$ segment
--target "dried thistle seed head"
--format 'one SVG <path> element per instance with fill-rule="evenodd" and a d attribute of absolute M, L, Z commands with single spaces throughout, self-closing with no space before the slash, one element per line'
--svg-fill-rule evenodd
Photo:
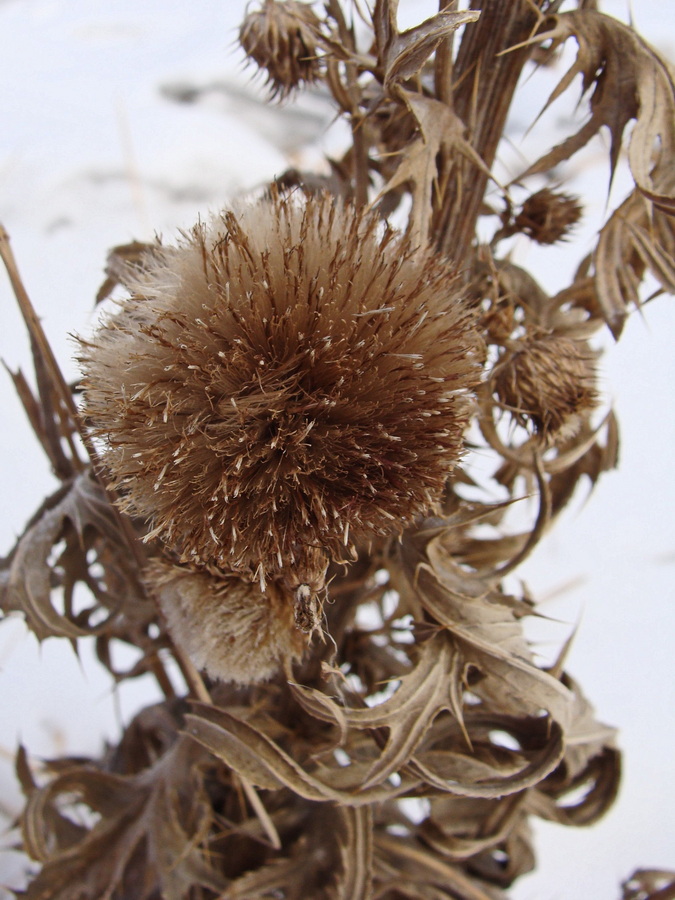
<path fill-rule="evenodd" d="M 240 29 L 239 41 L 247 56 L 267 73 L 267 82 L 270 86 L 272 98 L 283 99 L 304 82 L 310 83 L 318 80 L 320 76 L 320 64 L 318 56 L 320 37 L 320 21 L 308 4 L 294 0 L 264 0 L 263 6 L 259 9 L 248 13 Z"/>
<path fill-rule="evenodd" d="M 523 204 L 514 222 L 514 230 L 525 234 L 540 244 L 552 244 L 560 240 L 564 240 L 582 215 L 582 208 L 574 196 L 544 188 L 531 195 Z"/>
<path fill-rule="evenodd" d="M 522 425 L 532 424 L 537 432 L 547 437 L 571 435 L 578 430 L 582 416 L 597 407 L 598 399 L 595 353 L 586 341 L 558 335 L 549 335 L 520 342 L 515 350 L 509 350 L 495 368 L 492 378 L 495 392 L 501 404 L 512 413 L 515 419 Z"/>
<path fill-rule="evenodd" d="M 186 652 L 198 668 L 203 669 L 214 679 L 249 684 L 266 680 L 301 657 L 311 637 L 295 627 L 294 596 L 278 584 L 268 584 L 263 595 L 258 584 L 233 575 L 220 575 L 154 559 L 143 574 L 150 593 L 156 596 L 166 617 L 170 633 L 178 646 Z"/>
<path fill-rule="evenodd" d="M 177 247 L 159 247 L 143 267 L 126 273 L 132 295 L 84 348 L 85 413 L 103 442 L 102 455 L 130 513 L 151 519 L 150 535 L 162 539 L 185 563 L 212 564 L 266 578 L 283 577 L 288 586 L 318 585 L 328 559 L 339 560 L 350 554 L 353 539 L 393 533 L 434 506 L 461 452 L 470 408 L 465 393 L 479 381 L 474 320 L 445 261 L 388 229 L 376 215 L 343 206 L 330 195 L 281 197 L 274 195 L 216 218 L 209 229 L 199 224 Z"/>

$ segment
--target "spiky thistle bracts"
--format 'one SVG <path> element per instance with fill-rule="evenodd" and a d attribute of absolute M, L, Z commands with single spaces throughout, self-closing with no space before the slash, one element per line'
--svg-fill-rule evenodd
<path fill-rule="evenodd" d="M 221 214 L 207 227 L 200 223 L 174 247 L 158 247 L 139 268 L 127 270 L 126 285 L 132 294 L 84 347 L 85 413 L 103 444 L 103 456 L 128 512 L 150 520 L 149 533 L 161 539 L 185 563 L 208 564 L 296 584 L 320 582 L 326 561 L 349 557 L 352 539 L 393 533 L 434 507 L 461 452 L 470 409 L 466 396 L 480 378 L 474 321 L 447 261 L 386 227 L 375 213 L 358 211 L 328 195 L 309 198 L 275 195 Z"/>
<path fill-rule="evenodd" d="M 312 83 L 320 78 L 321 68 L 319 49 L 321 42 L 320 21 L 308 3 L 291 0 L 264 0 L 261 6 L 248 12 L 239 32 L 239 41 L 244 52 L 266 75 L 272 98 L 284 99 L 304 83 Z"/>
<path fill-rule="evenodd" d="M 496 396 L 502 407 L 510 412 L 516 422 L 526 427 L 530 426 L 546 440 L 573 435 L 578 429 L 584 416 L 588 416 L 598 405 L 599 395 L 597 384 L 597 354 L 586 340 L 555 334 L 546 334 L 511 342 L 511 347 L 505 352 L 492 373 L 491 382 Z"/>

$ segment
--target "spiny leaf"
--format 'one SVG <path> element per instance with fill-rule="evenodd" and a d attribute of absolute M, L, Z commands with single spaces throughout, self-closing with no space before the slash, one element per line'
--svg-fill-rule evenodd
<path fill-rule="evenodd" d="M 147 900 L 159 891 L 165 900 L 183 900 L 189 887 L 199 884 L 220 892 L 227 882 L 209 863 L 201 846 L 210 827 L 213 812 L 194 776 L 190 758 L 184 744 L 168 752 L 152 770 L 146 770 L 137 776 L 121 776 L 84 766 L 74 767 L 57 776 L 44 787 L 32 789 L 22 819 L 22 829 L 27 853 L 43 862 L 41 872 L 30 884 L 25 896 L 27 900 L 72 900 L 75 884 L 80 900 L 109 900 L 130 884 L 136 884 L 135 900 Z M 85 804 L 100 820 L 88 828 L 76 824 L 60 810 L 78 802 Z"/>
<path fill-rule="evenodd" d="M 317 774 L 308 771 L 261 730 L 224 710 L 201 704 L 194 704 L 195 712 L 186 716 L 186 733 L 221 759 L 229 766 L 258 787 L 271 790 L 287 787 L 302 797 L 316 801 L 330 800 L 350 806 L 357 806 L 380 801 L 409 792 L 419 783 L 418 779 L 405 775 L 397 787 L 385 784 L 362 789 L 371 768 L 367 763 L 354 763 L 350 766 L 316 769 Z"/>
<path fill-rule="evenodd" d="M 86 473 L 82 473 L 61 489 L 41 509 L 37 518 L 20 538 L 10 558 L 0 597 L 0 607 L 5 611 L 20 611 L 25 614 L 28 625 L 40 640 L 50 636 L 61 636 L 73 639 L 94 633 L 102 628 L 82 628 L 67 612 L 63 614 L 54 607 L 52 595 L 52 576 L 53 564 L 49 561 L 53 550 L 71 528 L 71 535 L 66 539 L 81 546 L 84 555 L 84 532 L 89 526 L 112 542 L 119 540 L 110 506 L 102 490 Z"/>
<path fill-rule="evenodd" d="M 577 132 L 540 158 L 521 177 L 547 171 L 578 151 L 605 125 L 610 131 L 610 167 L 613 174 L 617 164 L 625 129 L 630 119 L 635 119 L 628 152 L 629 164 L 638 189 L 658 208 L 672 214 L 675 197 L 671 189 L 663 193 L 654 177 L 657 169 L 667 169 L 675 148 L 675 78 L 672 66 L 630 27 L 609 16 L 590 10 L 582 10 L 552 16 L 552 29 L 536 36 L 538 42 L 550 39 L 554 47 L 574 37 L 579 45 L 576 60 L 558 84 L 547 101 L 546 108 L 569 87 L 578 74 L 582 74 L 582 89 L 584 93 L 593 88 L 590 100 L 591 118 Z"/>
<path fill-rule="evenodd" d="M 413 206 L 410 221 L 410 231 L 414 239 L 425 242 L 429 237 L 432 192 L 438 173 L 436 159 L 441 151 L 461 154 L 489 176 L 489 172 L 481 159 L 465 137 L 465 125 L 446 105 L 436 100 L 395 85 L 393 92 L 408 108 L 417 121 L 420 133 L 406 148 L 396 172 L 381 190 L 373 202 L 373 206 L 387 193 L 395 188 L 408 182 L 412 183 Z"/>
<path fill-rule="evenodd" d="M 565 454 L 565 464 L 552 468 L 549 485 L 552 505 L 552 517 L 557 516 L 566 506 L 582 478 L 586 476 L 590 482 L 590 490 L 593 490 L 602 474 L 615 468 L 618 464 L 620 447 L 618 423 L 615 415 L 611 410 L 599 427 L 594 430 L 588 429 L 588 434 L 580 433 L 577 443 L 578 455 L 571 452 Z"/>
<path fill-rule="evenodd" d="M 615 338 L 619 337 L 631 306 L 640 307 L 639 287 L 647 269 L 667 292 L 675 293 L 675 231 L 672 218 L 657 210 L 652 213 L 645 198 L 636 190 L 619 206 L 601 230 L 593 258 L 597 299 L 606 321 Z"/>
<path fill-rule="evenodd" d="M 588 825 L 598 820 L 609 808 L 616 798 L 621 774 L 621 755 L 615 746 L 616 730 L 597 721 L 593 708 L 575 681 L 565 674 L 564 679 L 566 685 L 574 694 L 574 705 L 571 722 L 567 730 L 565 753 L 560 765 L 553 775 L 534 787 L 527 800 L 528 809 L 540 817 L 566 825 Z M 578 794 L 581 788 L 585 789 L 580 799 L 570 802 L 568 794 Z"/>
<path fill-rule="evenodd" d="M 535 786 L 556 769 L 563 756 L 565 747 L 563 730 L 557 722 L 553 722 L 540 748 L 524 754 L 518 766 L 515 759 L 509 766 L 503 760 L 496 764 L 484 764 L 466 754 L 459 754 L 448 751 L 424 751 L 417 754 L 411 762 L 410 769 L 421 776 L 427 784 L 439 790 L 465 797 L 492 799 L 519 792 Z"/>
<path fill-rule="evenodd" d="M 393 695 L 382 703 L 370 707 L 358 708 L 343 707 L 319 692 L 295 688 L 305 707 L 315 717 L 344 727 L 362 729 L 387 728 L 389 733 L 381 754 L 374 763 L 362 786 L 364 790 L 381 783 L 394 772 L 405 765 L 436 716 L 443 710 L 450 710 L 462 722 L 461 693 L 461 660 L 451 638 L 445 634 L 439 634 L 421 645 L 417 662 L 412 672 L 403 676 Z"/>
<path fill-rule="evenodd" d="M 535 666 L 520 623 L 511 607 L 501 600 L 497 591 L 490 591 L 481 579 L 466 572 L 454 563 L 444 546 L 442 532 L 416 548 L 412 539 L 405 542 L 403 548 L 403 568 L 411 589 L 434 619 L 454 637 L 466 663 L 476 667 L 486 678 L 476 688 L 503 712 L 536 715 L 545 708 L 565 728 L 570 714 L 572 695 L 559 681 Z"/>

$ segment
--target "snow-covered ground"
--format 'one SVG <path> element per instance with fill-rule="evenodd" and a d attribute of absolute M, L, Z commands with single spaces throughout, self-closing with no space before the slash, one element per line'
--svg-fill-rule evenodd
<path fill-rule="evenodd" d="M 192 0 L 191 4 L 151 0 L 4 0 L 0 5 L 0 64 L 3 110 L 0 133 L 0 219 L 8 231 L 28 289 L 56 353 L 69 376 L 74 376 L 72 332 L 86 333 L 93 317 L 93 302 L 109 246 L 162 233 L 168 238 L 232 197 L 294 164 L 316 156 L 331 112 L 319 99 L 275 109 L 262 104 L 233 46 L 244 0 Z M 672 762 L 675 698 L 670 652 L 675 623 L 675 478 L 673 474 L 675 354 L 675 310 L 666 296 L 632 318 L 618 347 L 608 340 L 602 378 L 622 424 L 621 469 L 605 476 L 586 505 L 578 501 L 520 574 L 538 599 L 551 595 L 541 610 L 570 624 L 581 618 L 568 669 L 581 682 L 603 721 L 619 726 L 626 774 L 618 803 L 602 823 L 584 832 L 537 825 L 539 868 L 512 891 L 515 900 L 615 900 L 620 883 L 635 867 L 675 867 L 675 776 Z M 21 806 L 10 764 L 18 739 L 36 756 L 68 752 L 96 754 L 136 709 L 154 697 L 153 684 L 140 682 L 113 690 L 84 642 L 79 661 L 63 641 L 47 641 L 40 649 L 18 618 L 0 625 L 0 812 L 11 818 Z M 0 553 L 7 552 L 28 516 L 55 485 L 7 379 L 0 388 L 2 400 Z M 0 355 L 10 368 L 30 372 L 29 345 L 6 278 L 0 273 Z M 675 57 L 675 25 L 659 0 L 644 0 L 635 8 L 636 25 L 665 52 Z M 590 204 L 585 227 L 596 228 L 605 214 L 606 167 L 580 173 L 580 189 Z M 555 249 L 539 255 L 522 247 L 549 288 L 562 283 L 570 263 Z M 407 25 L 434 11 L 432 2 L 401 2 L 401 18 Z M 516 116 L 529 121 L 544 96 L 529 85 Z M 549 627 L 541 651 L 549 657 L 570 631 L 563 625 Z M 0 855 L 0 883 L 13 883 L 19 860 L 9 852 Z M 516 148 L 509 166 L 551 135 L 535 130 L 527 143 Z M 196 105 L 178 102 L 192 87 L 212 87 Z M 626 20 L 627 2 L 610 0 L 603 8 Z M 619 202 L 622 181 L 620 177 L 611 202 Z"/>

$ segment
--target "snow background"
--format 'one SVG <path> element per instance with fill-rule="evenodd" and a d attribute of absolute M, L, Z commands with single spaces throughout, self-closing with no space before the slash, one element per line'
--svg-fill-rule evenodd
<path fill-rule="evenodd" d="M 244 0 L 192 0 L 190 4 L 155 0 L 0 0 L 0 82 L 2 86 L 0 144 L 0 219 L 8 231 L 27 288 L 67 378 L 76 377 L 70 332 L 88 333 L 108 248 L 132 240 L 151 240 L 156 231 L 168 239 L 179 229 L 293 164 L 312 164 L 324 148 L 340 146 L 340 129 L 324 138 L 332 113 L 321 99 L 309 97 L 280 109 L 267 106 L 234 44 Z M 675 867 L 674 689 L 670 646 L 675 622 L 675 481 L 672 464 L 675 430 L 673 410 L 675 312 L 672 299 L 663 296 L 630 320 L 618 347 L 604 334 L 603 385 L 619 416 L 622 438 L 620 471 L 606 474 L 587 503 L 583 492 L 519 574 L 542 605 L 540 611 L 561 621 L 536 634 L 542 654 L 550 659 L 576 622 L 580 625 L 567 663 L 605 722 L 619 726 L 626 771 L 618 803 L 602 823 L 584 831 L 537 823 L 538 869 L 510 891 L 514 900 L 613 900 L 620 895 L 619 883 L 638 867 Z M 98 754 L 104 738 L 112 740 L 137 709 L 156 698 L 154 683 L 139 681 L 114 690 L 83 641 L 79 661 L 63 641 L 49 640 L 40 647 L 17 617 L 0 624 L 0 820 L 10 821 L 20 808 L 20 796 L 11 769 L 18 739 L 37 757 L 65 753 Z M 7 553 L 29 516 L 55 484 L 7 377 L 0 373 L 3 431 L 1 437 L 0 554 Z M 576 172 L 588 208 L 578 244 L 542 251 L 523 239 L 516 251 L 551 291 L 565 282 L 571 267 L 584 253 L 584 234 L 591 236 L 606 216 L 607 168 L 598 141 L 568 170 Z M 32 374 L 28 341 L 5 274 L 0 273 L 0 356 L 10 368 Z M 675 58 L 675 23 L 660 0 L 642 0 L 633 13 L 639 30 L 668 55 Z M 545 145 L 571 112 L 554 108 L 525 140 L 505 148 L 505 170 L 510 178 Z M 516 125 L 530 122 L 553 84 L 546 77 L 529 79 L 513 115 Z M 432 2 L 401 1 L 401 26 L 414 24 L 435 10 Z M 22 870 L 17 853 L 0 851 L 0 884 L 16 884 Z M 196 105 L 176 101 L 184 86 L 228 85 L 205 94 Z M 618 173 L 609 208 L 618 204 L 629 185 L 624 172 Z M 605 0 L 602 9 L 627 21 L 627 1 Z"/>

